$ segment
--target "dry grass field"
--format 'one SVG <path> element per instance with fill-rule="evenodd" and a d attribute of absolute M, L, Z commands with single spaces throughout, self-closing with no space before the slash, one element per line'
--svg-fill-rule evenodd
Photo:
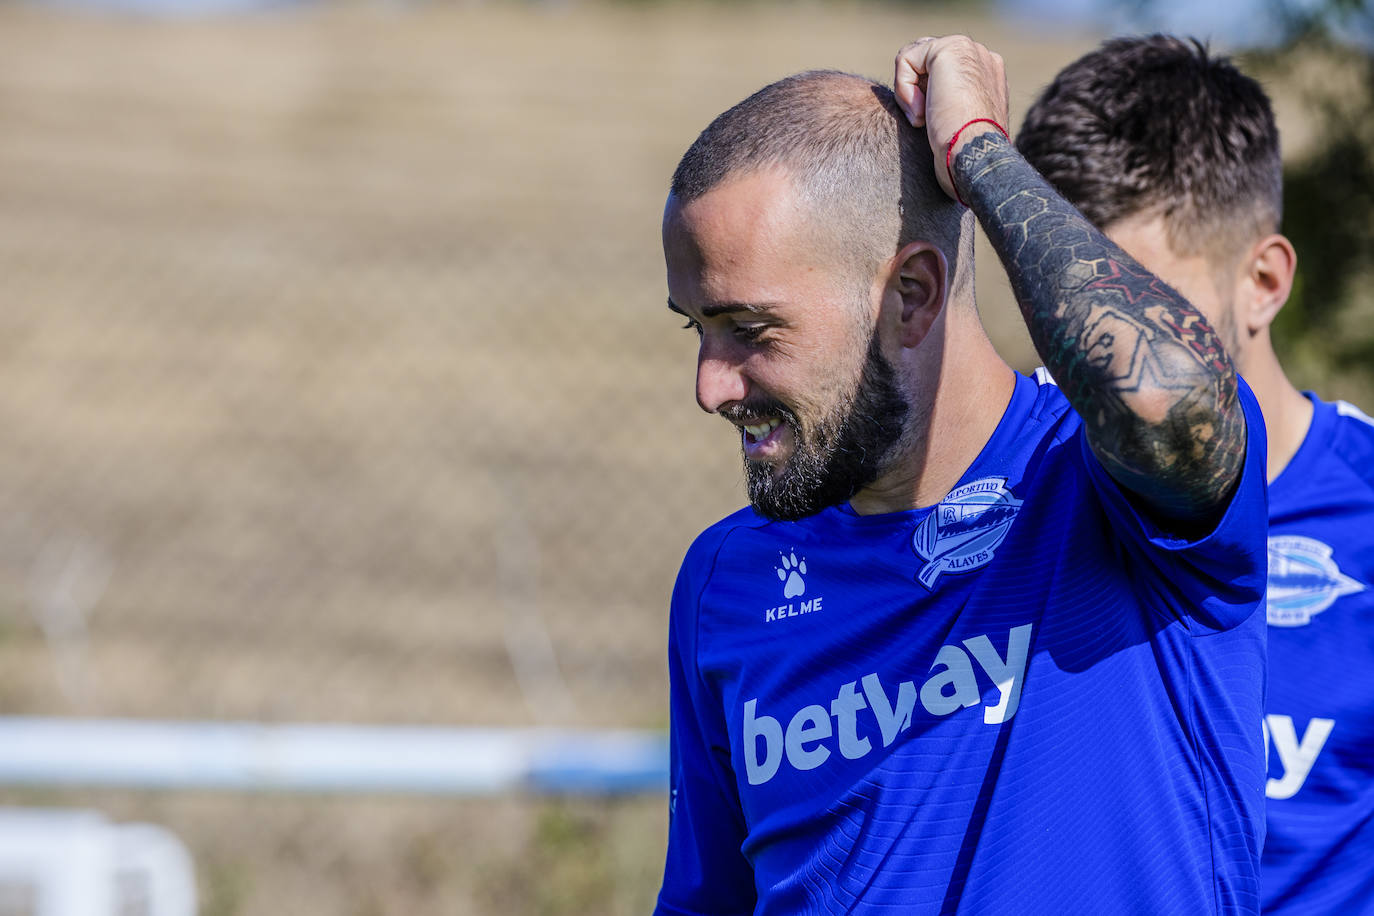
<path fill-rule="evenodd" d="M 665 311 L 656 225 L 674 159 L 713 114 L 770 78 L 813 65 L 883 74 L 904 35 L 966 26 L 964 17 L 869 8 L 488 7 L 468 9 L 331 9 L 226 20 L 159 21 L 51 14 L 6 6 L 0 25 L 0 270 L 7 304 L 0 314 L 0 415 L 12 446 L 0 454 L 1 704 L 24 712 L 318 720 L 655 725 L 662 722 L 663 595 L 690 536 L 739 502 L 737 455 L 724 425 L 699 415 L 691 400 L 692 346 Z M 1080 44 L 1041 41 L 1017 58 L 1018 35 L 974 21 L 1029 77 L 1022 96 Z M 1021 365 L 1031 358 L 995 275 L 988 318 Z M 546 634 L 560 669 L 516 682 L 517 668 L 548 668 L 548 656 L 510 661 Z"/>
<path fill-rule="evenodd" d="M 552 5 L 334 6 L 224 19 L 119 18 L 0 6 L 0 497 L 0 713 L 339 722 L 662 727 L 666 721 L 665 626 L 671 577 L 692 536 L 740 502 L 737 449 L 723 423 L 699 414 L 691 397 L 693 345 L 665 310 L 657 223 L 672 164 L 709 118 L 769 79 L 821 65 L 887 77 L 893 50 L 916 35 L 968 29 L 1006 55 L 1018 110 L 1060 65 L 1093 44 L 1093 36 L 1040 35 L 962 7 Z M 645 913 L 652 903 L 667 826 L 663 800 L 420 799 L 5 791 L 0 802 L 87 806 L 172 827 L 193 850 L 206 916 Z M 996 267 L 985 257 L 980 298 L 994 338 L 1020 368 L 1035 364 Z"/>

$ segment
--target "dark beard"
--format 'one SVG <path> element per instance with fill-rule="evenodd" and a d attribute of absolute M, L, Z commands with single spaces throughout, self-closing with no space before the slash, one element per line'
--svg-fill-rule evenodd
<path fill-rule="evenodd" d="M 854 397 L 833 416 L 819 423 L 809 439 L 804 441 L 796 415 L 780 403 L 749 405 L 749 414 L 778 416 L 791 427 L 796 445 L 792 455 L 777 475 L 773 463 L 745 461 L 746 481 L 751 506 L 762 516 L 776 520 L 797 520 L 846 501 L 877 478 L 883 460 L 902 434 L 910 406 L 897 384 L 894 369 L 881 353 L 875 333 L 870 340 L 865 362 Z"/>

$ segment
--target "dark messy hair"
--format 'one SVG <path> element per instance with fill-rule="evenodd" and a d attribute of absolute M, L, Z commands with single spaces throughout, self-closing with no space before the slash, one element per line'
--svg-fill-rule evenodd
<path fill-rule="evenodd" d="M 683 156 L 672 178 L 671 192 L 683 205 L 705 194 L 727 179 L 775 167 L 791 176 L 829 237 L 840 246 L 837 255 L 855 266 L 870 269 L 913 240 L 929 241 L 945 252 L 952 278 L 961 253 L 962 210 L 936 184 L 932 154 L 924 131 L 910 128 L 889 87 L 856 75 L 824 70 L 797 74 L 766 86 L 717 117 L 699 136 Z"/>
<path fill-rule="evenodd" d="M 1062 70 L 1027 113 L 1015 144 L 1031 163 L 1099 228 L 1135 215 L 1162 216 L 1171 245 L 1178 252 L 1230 253 L 1279 227 L 1282 203 L 1282 181 L 1278 134 L 1268 97 L 1260 85 L 1222 56 L 1212 56 L 1204 44 L 1163 35 L 1110 40 Z"/>

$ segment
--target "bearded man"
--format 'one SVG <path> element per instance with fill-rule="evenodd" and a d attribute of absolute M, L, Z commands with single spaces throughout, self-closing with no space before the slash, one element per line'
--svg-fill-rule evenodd
<path fill-rule="evenodd" d="M 672 813 L 658 914 L 930 913 L 1249 913 L 1257 910 L 1264 763 L 1262 736 L 1265 440 L 1257 406 L 1204 317 L 1093 227 L 1037 175 L 1005 137 L 1007 91 L 1001 58 L 963 36 L 917 41 L 898 54 L 895 90 L 844 73 L 808 72 L 768 86 L 715 119 L 677 166 L 662 225 L 670 306 L 699 337 L 696 401 L 738 428 L 752 505 L 707 529 L 690 548 L 674 590 L 670 630 Z M 1057 383 L 1018 375 L 999 358 L 982 330 L 973 298 L 973 217 L 978 217 L 1000 255 L 1036 346 Z"/>

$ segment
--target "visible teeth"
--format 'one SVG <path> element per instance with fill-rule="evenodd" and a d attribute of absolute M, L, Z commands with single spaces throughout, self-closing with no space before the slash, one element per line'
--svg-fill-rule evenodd
<path fill-rule="evenodd" d="M 762 424 L 756 425 L 745 425 L 743 428 L 750 437 L 756 441 L 766 438 L 781 422 L 777 420 L 769 420 Z"/>

